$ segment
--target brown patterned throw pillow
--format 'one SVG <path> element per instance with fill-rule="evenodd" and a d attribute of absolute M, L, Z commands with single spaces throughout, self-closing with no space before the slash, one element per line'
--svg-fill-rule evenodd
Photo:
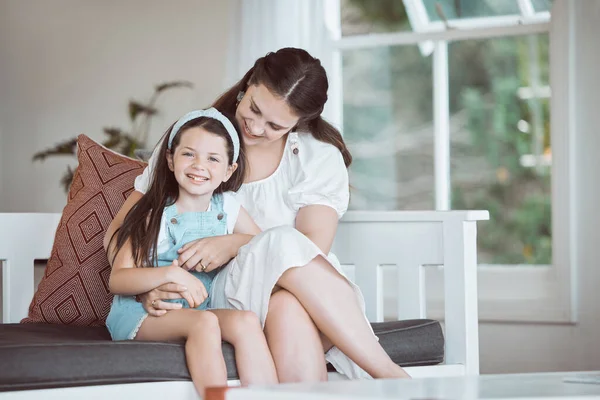
<path fill-rule="evenodd" d="M 77 144 L 79 164 L 75 172 L 68 199 L 56 232 L 52 251 L 45 272 L 32 301 L 27 318 L 23 319 L 21 323 L 45 323 L 93 326 L 104 325 L 113 298 L 108 289 L 110 267 L 103 246 L 103 238 L 106 230 L 128 196 L 133 190 L 134 178 L 143 172 L 145 163 L 118 154 L 100 145 L 84 135 L 79 135 Z"/>

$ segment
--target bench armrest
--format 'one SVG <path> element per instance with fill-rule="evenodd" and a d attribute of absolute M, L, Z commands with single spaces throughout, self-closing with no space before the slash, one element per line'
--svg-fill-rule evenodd
<path fill-rule="evenodd" d="M 2 323 L 17 323 L 27 315 L 29 305 L 33 297 L 34 291 L 34 259 L 47 259 L 50 255 L 57 227 L 61 217 L 61 213 L 0 213 L 0 261 L 2 268 Z"/>
<path fill-rule="evenodd" d="M 361 288 L 365 299 L 367 317 L 371 322 L 383 321 L 383 267 L 396 267 L 398 278 L 396 284 L 398 307 L 398 319 L 426 318 L 425 279 L 423 266 L 443 266 L 445 313 L 446 364 L 464 364 L 466 374 L 479 374 L 477 287 L 476 222 L 490 219 L 488 211 L 471 210 L 467 211 L 350 211 L 341 220 L 332 251 L 336 254 L 350 276 Z"/>

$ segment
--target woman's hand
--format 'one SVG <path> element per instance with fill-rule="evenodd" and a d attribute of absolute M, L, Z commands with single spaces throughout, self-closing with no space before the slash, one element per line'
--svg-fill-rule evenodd
<path fill-rule="evenodd" d="M 189 302 L 188 298 L 191 299 L 190 295 L 186 287 L 182 285 L 174 283 L 167 283 L 156 288 L 150 291 L 137 296 L 146 311 L 151 315 L 156 317 L 164 315 L 170 310 L 181 309 L 182 305 L 179 303 L 173 303 L 164 301 L 162 300 L 185 298 Z"/>
<path fill-rule="evenodd" d="M 178 303 L 174 303 L 163 301 L 169 299 L 177 299 L 182 298 L 186 300 L 191 308 L 199 306 L 208 296 L 205 286 L 202 282 L 187 271 L 180 268 L 175 259 L 172 265 L 164 268 L 169 268 L 168 273 L 168 279 L 173 282 L 164 284 L 150 291 L 137 296 L 146 311 L 153 316 L 160 316 L 165 315 L 167 311 L 175 309 L 181 309 L 182 305 Z"/>
<path fill-rule="evenodd" d="M 252 236 L 244 234 L 228 234 L 228 235 L 209 237 L 200 239 L 187 243 L 178 250 L 179 254 L 178 262 L 181 267 L 187 270 L 192 270 L 208 272 L 218 268 L 226 263 L 235 257 L 240 247 L 249 242 Z"/>

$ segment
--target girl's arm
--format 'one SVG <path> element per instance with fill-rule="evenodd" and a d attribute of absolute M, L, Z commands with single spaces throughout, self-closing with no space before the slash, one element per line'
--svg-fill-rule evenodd
<path fill-rule="evenodd" d="M 170 266 L 158 268 L 136 268 L 131 249 L 131 244 L 129 239 L 120 250 L 114 260 L 109 281 L 109 289 L 113 294 L 126 295 L 135 295 L 147 292 L 157 287 L 167 283 L 180 281 L 176 275 L 178 269 L 182 272 L 186 272 L 175 266 Z"/>
<path fill-rule="evenodd" d="M 336 210 L 331 207 L 323 205 L 311 205 L 300 208 L 296 217 L 296 224 L 295 228 L 306 236 L 318 246 L 322 250 L 324 254 L 328 254 L 331 248 L 337 230 L 338 222 L 338 216 Z"/>

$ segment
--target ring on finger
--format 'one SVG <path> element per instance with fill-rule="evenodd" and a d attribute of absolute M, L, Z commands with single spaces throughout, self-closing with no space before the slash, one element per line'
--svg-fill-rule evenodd
<path fill-rule="evenodd" d="M 201 260 L 200 262 L 201 270 L 204 271 L 206 270 L 207 266 L 205 266 L 202 262 Z"/>
<path fill-rule="evenodd" d="M 154 299 L 155 300 L 152 300 L 151 304 L 154 308 L 156 304 L 156 299 Z"/>

